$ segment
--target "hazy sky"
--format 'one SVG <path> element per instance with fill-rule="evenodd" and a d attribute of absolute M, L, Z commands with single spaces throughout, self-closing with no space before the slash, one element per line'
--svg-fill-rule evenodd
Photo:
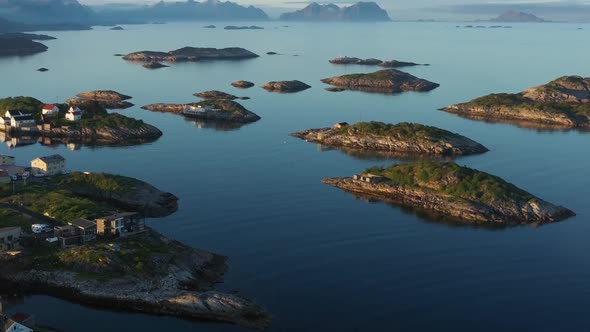
<path fill-rule="evenodd" d="M 590 20 L 590 0 L 373 0 L 388 11 L 393 19 L 463 18 L 467 19 L 478 18 L 489 18 L 495 16 L 507 10 L 518 10 L 530 12 L 539 16 L 552 19 L 566 19 L 573 18 L 586 21 Z M 255 5 L 264 9 L 272 16 L 287 8 L 302 8 L 311 1 L 293 0 L 231 0 L 243 5 Z M 153 4 L 160 0 L 78 0 L 82 4 L 93 5 L 116 3 Z M 333 2 L 339 4 L 352 3 L 360 0 L 334 0 Z M 187 0 L 164 0 L 166 2 L 185 1 Z M 331 2 L 328 0 L 315 0 L 319 2 Z"/>

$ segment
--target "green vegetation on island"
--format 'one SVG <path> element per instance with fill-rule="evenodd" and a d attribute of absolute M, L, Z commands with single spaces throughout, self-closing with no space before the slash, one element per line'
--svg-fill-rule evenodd
<path fill-rule="evenodd" d="M 442 109 L 442 110 L 470 118 L 497 121 L 514 122 L 528 126 L 568 128 L 586 128 L 590 126 L 590 79 L 577 76 L 565 76 L 540 86 L 531 88 L 519 93 L 504 93 L 492 94 L 474 99 L 468 102 L 452 105 Z"/>
<path fill-rule="evenodd" d="M 534 223 L 541 224 L 559 221 L 575 215 L 571 210 L 551 204 L 496 176 L 470 168 L 460 166 L 452 162 L 421 161 L 416 163 L 398 164 L 386 168 L 380 167 L 373 167 L 349 178 L 335 178 L 323 179 L 325 183 L 362 196 L 436 213 L 464 222 L 480 224 L 513 225 Z"/>

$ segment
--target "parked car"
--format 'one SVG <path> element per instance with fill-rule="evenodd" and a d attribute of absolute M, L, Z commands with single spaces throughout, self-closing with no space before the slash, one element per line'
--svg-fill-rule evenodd
<path fill-rule="evenodd" d="M 53 230 L 54 229 L 50 226 L 46 224 L 33 224 L 31 227 L 32 232 L 38 234 L 52 232 Z"/>
<path fill-rule="evenodd" d="M 18 179 L 17 175 L 10 175 L 11 180 L 13 181 L 17 181 Z"/>
<path fill-rule="evenodd" d="M 32 176 L 37 177 L 45 177 L 45 174 L 41 173 L 36 173 Z"/>

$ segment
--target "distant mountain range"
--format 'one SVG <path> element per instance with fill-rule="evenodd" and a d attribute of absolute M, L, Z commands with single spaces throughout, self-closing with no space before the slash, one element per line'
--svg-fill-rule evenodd
<path fill-rule="evenodd" d="M 491 20 L 491 21 L 496 22 L 536 22 L 540 23 L 543 22 L 547 22 L 547 21 L 532 14 L 523 12 L 515 11 L 508 11 Z"/>
<path fill-rule="evenodd" d="M 65 23 L 85 23 L 95 19 L 93 11 L 89 8 L 80 4 L 77 0 L 0 0 L 0 17 L 7 19 L 14 22 L 34 24 L 43 24 L 47 25 Z"/>
<path fill-rule="evenodd" d="M 322 5 L 314 2 L 303 9 L 288 13 L 282 14 L 280 17 L 281 20 L 292 21 L 389 21 L 391 20 L 387 12 L 374 2 L 359 2 L 350 6 L 344 7 L 340 7 L 334 4 L 330 4 Z"/>

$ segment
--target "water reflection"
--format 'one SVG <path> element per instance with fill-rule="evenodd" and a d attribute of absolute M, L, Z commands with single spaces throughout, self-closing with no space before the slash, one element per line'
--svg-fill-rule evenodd
<path fill-rule="evenodd" d="M 574 130 L 583 133 L 590 133 L 590 127 L 566 127 L 558 125 L 547 123 L 542 123 L 533 121 L 512 119 L 508 119 L 492 118 L 483 116 L 479 116 L 464 114 L 452 113 L 448 113 L 454 115 L 470 120 L 477 121 L 481 121 L 490 124 L 508 124 L 513 125 L 517 127 L 525 129 L 529 129 L 538 132 L 566 132 Z"/>
<path fill-rule="evenodd" d="M 206 120 L 208 121 L 201 120 L 197 120 L 194 118 L 187 117 L 183 117 L 185 120 L 200 129 L 213 129 L 217 131 L 231 131 L 239 129 L 248 123 L 231 122 L 223 121 L 218 121 Z"/>
<path fill-rule="evenodd" d="M 4 143 L 10 149 L 38 144 L 50 148 L 56 148 L 64 144 L 70 151 L 77 151 L 84 147 L 98 148 L 101 147 L 126 147 L 144 144 L 152 143 L 158 140 L 160 138 L 140 139 L 131 139 L 121 142 L 115 142 L 96 139 L 63 138 L 57 138 L 38 136 L 28 136 L 22 135 L 16 136 L 12 136 L 4 132 L 0 131 L 0 142 Z"/>
<path fill-rule="evenodd" d="M 337 151 L 359 160 L 380 160 L 384 159 L 389 160 L 411 161 L 422 160 L 449 161 L 461 156 L 447 156 L 423 154 L 406 152 L 388 151 L 380 151 L 359 149 L 344 147 L 336 147 L 320 144 L 316 144 L 316 148 L 318 152 L 324 152 Z"/>

